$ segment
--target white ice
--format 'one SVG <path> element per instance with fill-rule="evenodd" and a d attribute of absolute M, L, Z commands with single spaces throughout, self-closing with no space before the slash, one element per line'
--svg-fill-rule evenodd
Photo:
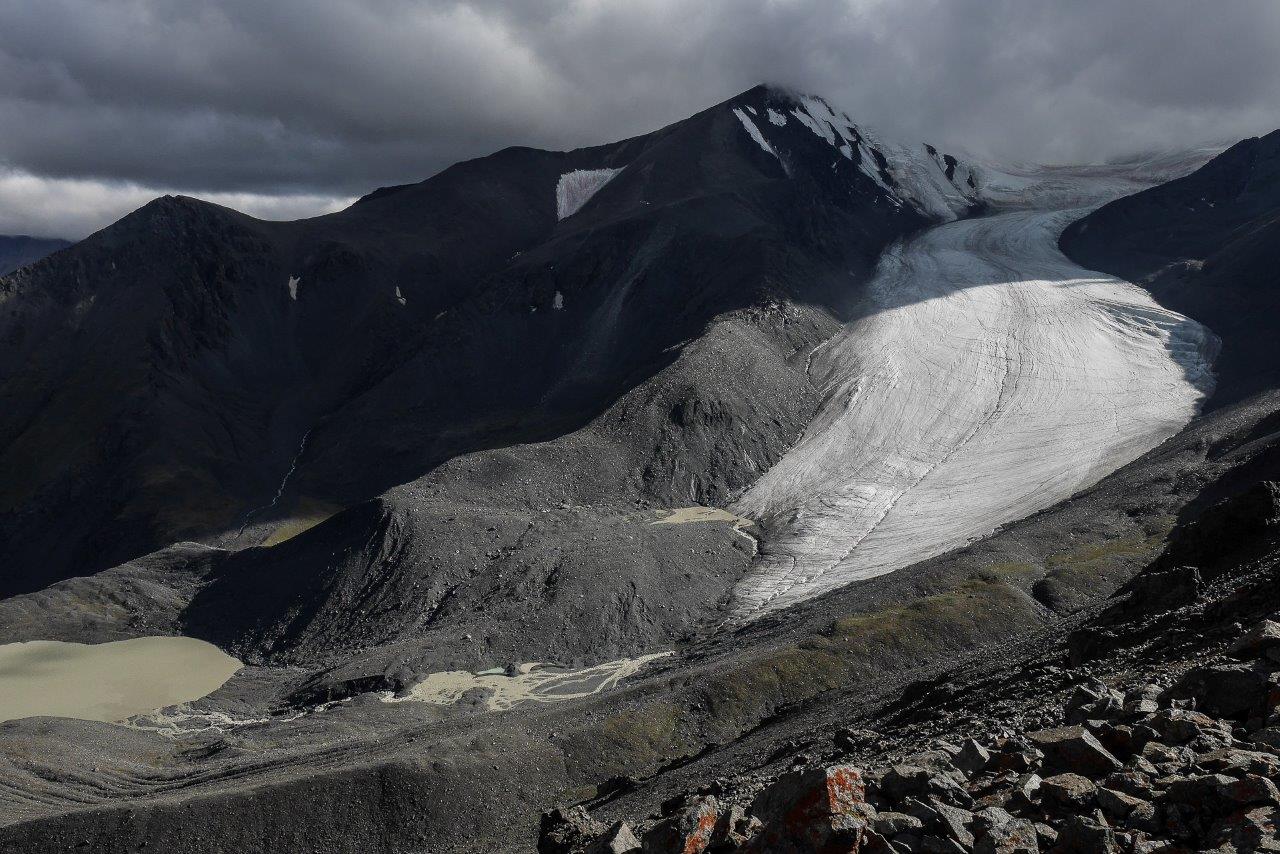
<path fill-rule="evenodd" d="M 556 187 L 558 220 L 562 220 L 576 213 L 602 188 L 619 173 L 622 169 L 596 169 L 592 170 L 576 170 L 561 175 Z"/>
<path fill-rule="evenodd" d="M 937 226 L 885 253 L 857 319 L 810 355 L 809 376 L 825 400 L 800 441 L 731 508 L 735 514 L 759 520 L 768 533 L 758 560 L 735 590 L 733 616 L 743 620 L 941 554 L 1068 497 L 1162 442 L 1190 420 L 1213 382 L 1209 363 L 1217 342 L 1203 326 L 1157 305 L 1146 292 L 1129 283 L 1077 267 L 1056 249 L 1063 227 L 1107 199 L 1194 168 L 1208 153 L 1100 169 L 983 170 L 984 192 L 1000 213 Z"/>
<path fill-rule="evenodd" d="M 742 110 L 735 108 L 733 111 L 751 138 L 765 151 L 776 158 L 778 157 L 777 153 L 764 137 L 751 118 L 746 115 Z"/>

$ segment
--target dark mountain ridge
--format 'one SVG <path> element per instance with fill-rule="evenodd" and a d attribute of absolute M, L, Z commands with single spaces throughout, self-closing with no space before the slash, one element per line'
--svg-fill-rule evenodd
<path fill-rule="evenodd" d="M 0 280 L 9 310 L 0 325 L 0 460 L 10 473 L 0 500 L 0 555 L 8 568 L 0 589 L 11 593 L 110 566 L 182 538 L 234 543 L 240 530 L 299 506 L 333 511 L 418 477 L 451 457 L 482 448 L 550 438 L 582 426 L 667 365 L 717 318 L 786 301 L 829 316 L 849 309 L 855 284 L 888 242 L 931 221 L 863 170 L 858 149 L 844 154 L 796 121 L 768 130 L 779 148 L 767 150 L 743 130 L 746 112 L 796 106 L 794 97 L 760 87 L 651 135 L 565 154 L 516 148 L 455 166 L 419 184 L 374 191 L 343 212 L 291 223 L 265 222 L 191 198 L 160 198 L 73 248 Z M 578 170 L 619 170 L 571 216 L 558 218 L 557 182 Z M 699 488 L 677 489 L 687 504 L 711 500 L 723 487 Z M 261 541 L 271 528 L 246 533 Z"/>

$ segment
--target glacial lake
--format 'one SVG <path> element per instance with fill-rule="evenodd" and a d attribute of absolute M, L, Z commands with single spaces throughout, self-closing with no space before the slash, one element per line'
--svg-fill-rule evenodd
<path fill-rule="evenodd" d="M 54 716 L 100 721 L 117 721 L 174 704 L 199 699 L 216 690 L 243 666 L 241 662 L 209 643 L 187 637 L 147 637 L 92 645 L 51 641 L 34 641 L 0 645 L 0 722 L 34 716 Z"/>

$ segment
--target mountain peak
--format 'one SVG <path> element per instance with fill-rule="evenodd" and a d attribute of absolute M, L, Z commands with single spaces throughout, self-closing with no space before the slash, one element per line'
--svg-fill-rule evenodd
<path fill-rule="evenodd" d="M 835 171 L 842 160 L 855 166 L 898 205 L 909 207 L 934 220 L 947 220 L 965 216 L 981 205 L 977 169 L 927 143 L 903 143 L 890 140 L 870 128 L 855 122 L 849 113 L 832 105 L 825 97 L 777 85 L 759 84 L 720 105 L 734 112 L 745 133 L 766 153 L 776 157 L 789 176 L 800 151 L 821 152 L 814 139 L 827 147 L 836 160 L 828 166 Z"/>

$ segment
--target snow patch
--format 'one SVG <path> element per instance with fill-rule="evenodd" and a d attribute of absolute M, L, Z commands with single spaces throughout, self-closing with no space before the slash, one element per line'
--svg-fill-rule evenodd
<path fill-rule="evenodd" d="M 977 189 L 968 185 L 967 180 L 971 175 L 970 167 L 957 161 L 951 179 L 947 177 L 947 163 L 943 156 L 925 146 L 907 146 L 891 144 L 877 139 L 875 134 L 854 125 L 845 114 L 838 114 L 822 99 L 810 96 L 800 96 L 790 113 L 817 136 L 840 151 L 848 160 L 854 160 L 853 151 L 857 149 L 860 170 L 901 205 L 905 203 L 931 218 L 947 221 L 963 216 L 972 208 L 977 196 Z M 891 181 L 881 172 L 880 157 L 884 159 L 884 169 Z"/>
<path fill-rule="evenodd" d="M 554 310 L 563 310 L 564 306 L 564 298 L 562 292 L 556 291 L 554 295 L 552 306 Z"/>
<path fill-rule="evenodd" d="M 787 120 L 784 114 L 778 112 L 771 108 L 768 108 L 767 112 L 770 122 L 777 126 L 781 127 L 786 125 Z"/>
<path fill-rule="evenodd" d="M 737 117 L 750 137 L 765 151 L 779 160 L 777 153 L 763 136 L 753 121 L 744 113 L 740 109 L 734 108 L 733 112 Z"/>
<path fill-rule="evenodd" d="M 406 300 L 401 291 L 400 287 L 396 285 L 395 292 L 395 298 L 398 303 L 402 306 L 406 305 Z"/>
<path fill-rule="evenodd" d="M 798 120 L 816 135 L 832 145 L 836 145 L 836 134 L 828 124 L 820 121 L 809 115 L 804 106 L 800 106 L 790 111 Z"/>
<path fill-rule="evenodd" d="M 287 286 L 290 298 L 292 300 L 296 301 L 297 297 L 297 289 L 300 282 L 300 278 L 291 276 L 288 280 Z"/>
<path fill-rule="evenodd" d="M 561 175 L 557 184 L 557 219 L 562 220 L 578 212 L 590 199 L 623 169 L 575 170 Z"/>

